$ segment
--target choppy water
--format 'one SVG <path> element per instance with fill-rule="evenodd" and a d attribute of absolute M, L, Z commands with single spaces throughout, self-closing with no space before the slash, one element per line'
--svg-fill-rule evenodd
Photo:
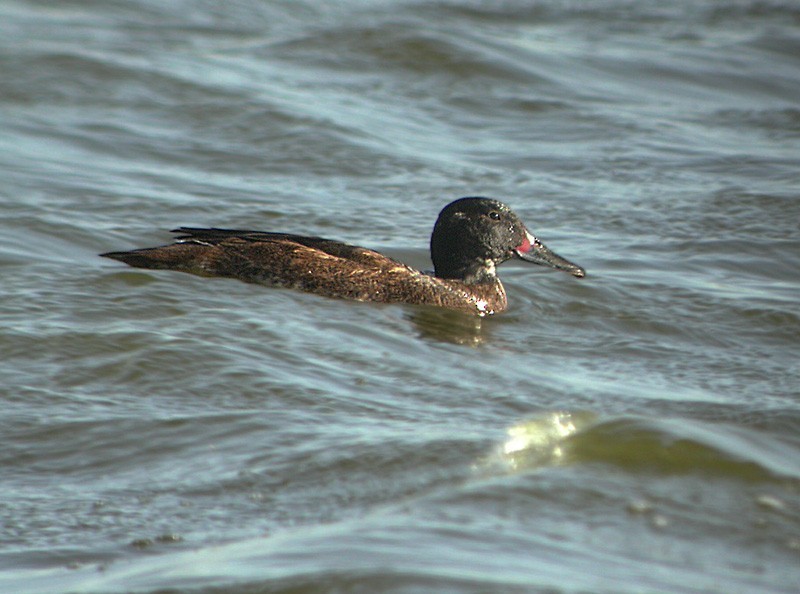
<path fill-rule="evenodd" d="M 800 7 L 786 1 L 288 2 L 5 1 L 0 14 L 0 592 L 721 592 L 797 592 L 800 578 Z M 97 257 L 98 252 L 160 244 L 175 225 L 228 226 L 319 234 L 377 248 L 424 269 L 429 232 L 440 208 L 454 197 L 491 195 L 508 202 L 551 247 L 589 270 L 583 281 L 510 262 L 500 270 L 512 303 L 507 314 L 479 321 L 437 310 L 335 301 L 299 293 L 173 273 L 136 271 Z"/>

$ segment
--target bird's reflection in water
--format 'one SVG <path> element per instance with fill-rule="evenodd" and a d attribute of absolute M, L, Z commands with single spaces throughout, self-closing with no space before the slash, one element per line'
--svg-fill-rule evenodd
<path fill-rule="evenodd" d="M 423 338 L 456 344 L 476 347 L 485 343 L 491 338 L 491 325 L 486 318 L 448 309 L 419 306 L 409 308 L 408 318 L 412 321 Z"/>

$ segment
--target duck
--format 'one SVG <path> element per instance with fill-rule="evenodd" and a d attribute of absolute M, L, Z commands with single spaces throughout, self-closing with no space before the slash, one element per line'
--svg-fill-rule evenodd
<path fill-rule="evenodd" d="M 370 302 L 428 305 L 484 316 L 503 312 L 508 306 L 506 291 L 497 274 L 497 266 L 513 258 L 564 271 L 579 279 L 585 276 L 585 270 L 547 248 L 506 204 L 492 198 L 472 196 L 453 201 L 441 209 L 429 241 L 433 273 L 420 271 L 374 250 L 320 237 L 274 232 L 210 228 L 180 227 L 171 231 L 177 234 L 173 243 L 162 246 L 99 254 L 137 268 L 173 270 L 208 277 L 226 277 L 250 283 L 295 289 L 328 297 Z"/>

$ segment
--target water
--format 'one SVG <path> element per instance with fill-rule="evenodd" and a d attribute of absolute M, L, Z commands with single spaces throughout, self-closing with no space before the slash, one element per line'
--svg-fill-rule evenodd
<path fill-rule="evenodd" d="M 440 592 L 796 592 L 800 587 L 800 13 L 794 2 L 424 2 L 53 2 L 9 0 L 0 5 L 0 321 L 0 592 Z M 588 269 L 584 280 L 512 262 L 500 268 L 510 299 L 509 312 L 484 321 L 424 308 L 342 302 L 289 291 L 166 272 L 137 271 L 97 257 L 99 252 L 160 244 L 179 225 L 238 227 L 317 234 L 378 248 L 415 266 L 428 268 L 427 241 L 438 210 L 456 197 L 480 194 L 502 198 L 554 249 Z"/>

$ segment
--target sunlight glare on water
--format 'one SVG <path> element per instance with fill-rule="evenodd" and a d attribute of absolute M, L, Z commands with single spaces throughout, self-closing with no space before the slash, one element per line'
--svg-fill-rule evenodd
<path fill-rule="evenodd" d="M 507 431 L 508 438 L 503 445 L 503 452 L 512 468 L 523 466 L 530 469 L 534 461 L 543 464 L 555 464 L 564 456 L 561 444 L 565 439 L 593 420 L 595 415 L 588 413 L 575 413 L 564 411 L 559 411 L 545 414 L 510 427 Z"/>

